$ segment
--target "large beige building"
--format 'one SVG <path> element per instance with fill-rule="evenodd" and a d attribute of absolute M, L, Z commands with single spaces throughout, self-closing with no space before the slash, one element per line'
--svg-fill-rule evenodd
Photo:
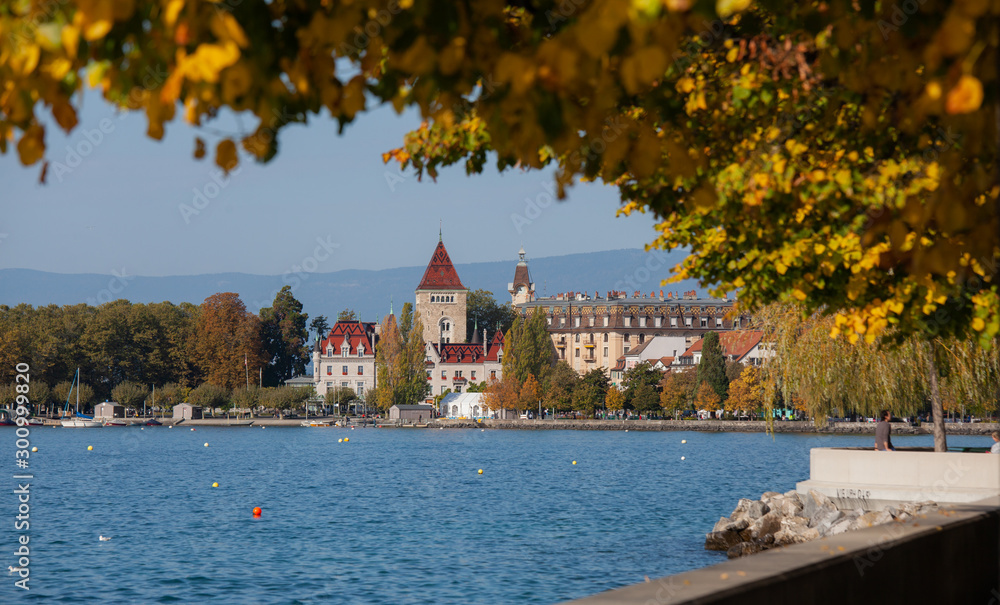
<path fill-rule="evenodd" d="M 512 304 L 524 315 L 540 309 L 544 314 L 558 359 L 566 361 L 581 374 L 600 367 L 609 377 L 613 368 L 624 363 L 624 354 L 656 336 L 682 337 L 688 347 L 708 331 L 725 331 L 747 327 L 749 315 L 732 315 L 735 301 L 730 299 L 698 298 L 694 290 L 678 295 L 660 292 L 647 295 L 635 291 L 631 296 L 622 291 L 610 291 L 603 297 L 580 292 L 570 292 L 544 298 L 529 297 L 522 301 L 516 297 L 517 290 L 511 287 Z M 523 273 L 522 283 L 527 281 L 527 269 L 519 264 L 515 271 L 515 283 Z M 665 354 L 676 358 L 685 352 L 678 339 L 678 349 Z"/>

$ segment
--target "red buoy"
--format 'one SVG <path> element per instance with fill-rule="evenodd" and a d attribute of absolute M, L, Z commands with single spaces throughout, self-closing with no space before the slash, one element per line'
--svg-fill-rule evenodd
<path fill-rule="evenodd" d="M 263 510 L 259 507 L 255 507 L 253 510 L 253 514 L 256 518 L 257 517 L 261 516 Z"/>

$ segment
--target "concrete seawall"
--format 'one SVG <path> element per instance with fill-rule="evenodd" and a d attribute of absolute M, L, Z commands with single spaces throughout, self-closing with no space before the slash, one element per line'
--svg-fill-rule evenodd
<path fill-rule="evenodd" d="M 551 420 L 484 420 L 480 423 L 468 420 L 455 420 L 439 419 L 430 425 L 450 428 L 481 428 L 527 430 L 607 430 L 670 431 L 737 432 L 763 432 L 767 430 L 767 423 L 763 421 L 685 420 L 569 420 L 565 419 Z M 808 421 L 777 421 L 773 423 L 774 432 L 785 433 L 866 434 L 874 435 L 875 425 L 871 423 L 857 422 L 828 423 L 820 428 Z M 948 423 L 945 428 L 949 435 L 988 435 L 999 428 L 997 423 Z M 918 427 L 905 423 L 893 423 L 892 435 L 905 435 L 932 434 L 934 424 L 926 423 Z"/>

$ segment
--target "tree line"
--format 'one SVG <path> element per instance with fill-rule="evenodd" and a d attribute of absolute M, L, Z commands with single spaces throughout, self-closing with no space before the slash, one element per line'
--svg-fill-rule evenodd
<path fill-rule="evenodd" d="M 12 383 L 15 364 L 23 362 L 30 365 L 32 402 L 38 405 L 62 404 L 78 367 L 81 375 L 80 402 L 87 404 L 111 398 L 124 402 L 144 399 L 138 395 L 154 385 L 161 388 L 174 385 L 181 390 L 194 391 L 205 382 L 230 392 L 249 383 L 273 387 L 304 371 L 308 358 L 306 318 L 301 306 L 287 285 L 278 292 L 271 307 L 261 309 L 259 315 L 249 312 L 237 294 L 229 292 L 211 295 L 200 305 L 167 302 L 143 304 L 119 300 L 96 306 L 82 304 L 62 306 L 0 306 L 0 384 Z"/>

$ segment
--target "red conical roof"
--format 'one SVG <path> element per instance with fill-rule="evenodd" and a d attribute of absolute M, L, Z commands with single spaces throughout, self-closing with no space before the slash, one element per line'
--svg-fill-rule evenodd
<path fill-rule="evenodd" d="M 461 282 L 442 241 L 439 241 L 417 290 L 465 289 Z"/>

